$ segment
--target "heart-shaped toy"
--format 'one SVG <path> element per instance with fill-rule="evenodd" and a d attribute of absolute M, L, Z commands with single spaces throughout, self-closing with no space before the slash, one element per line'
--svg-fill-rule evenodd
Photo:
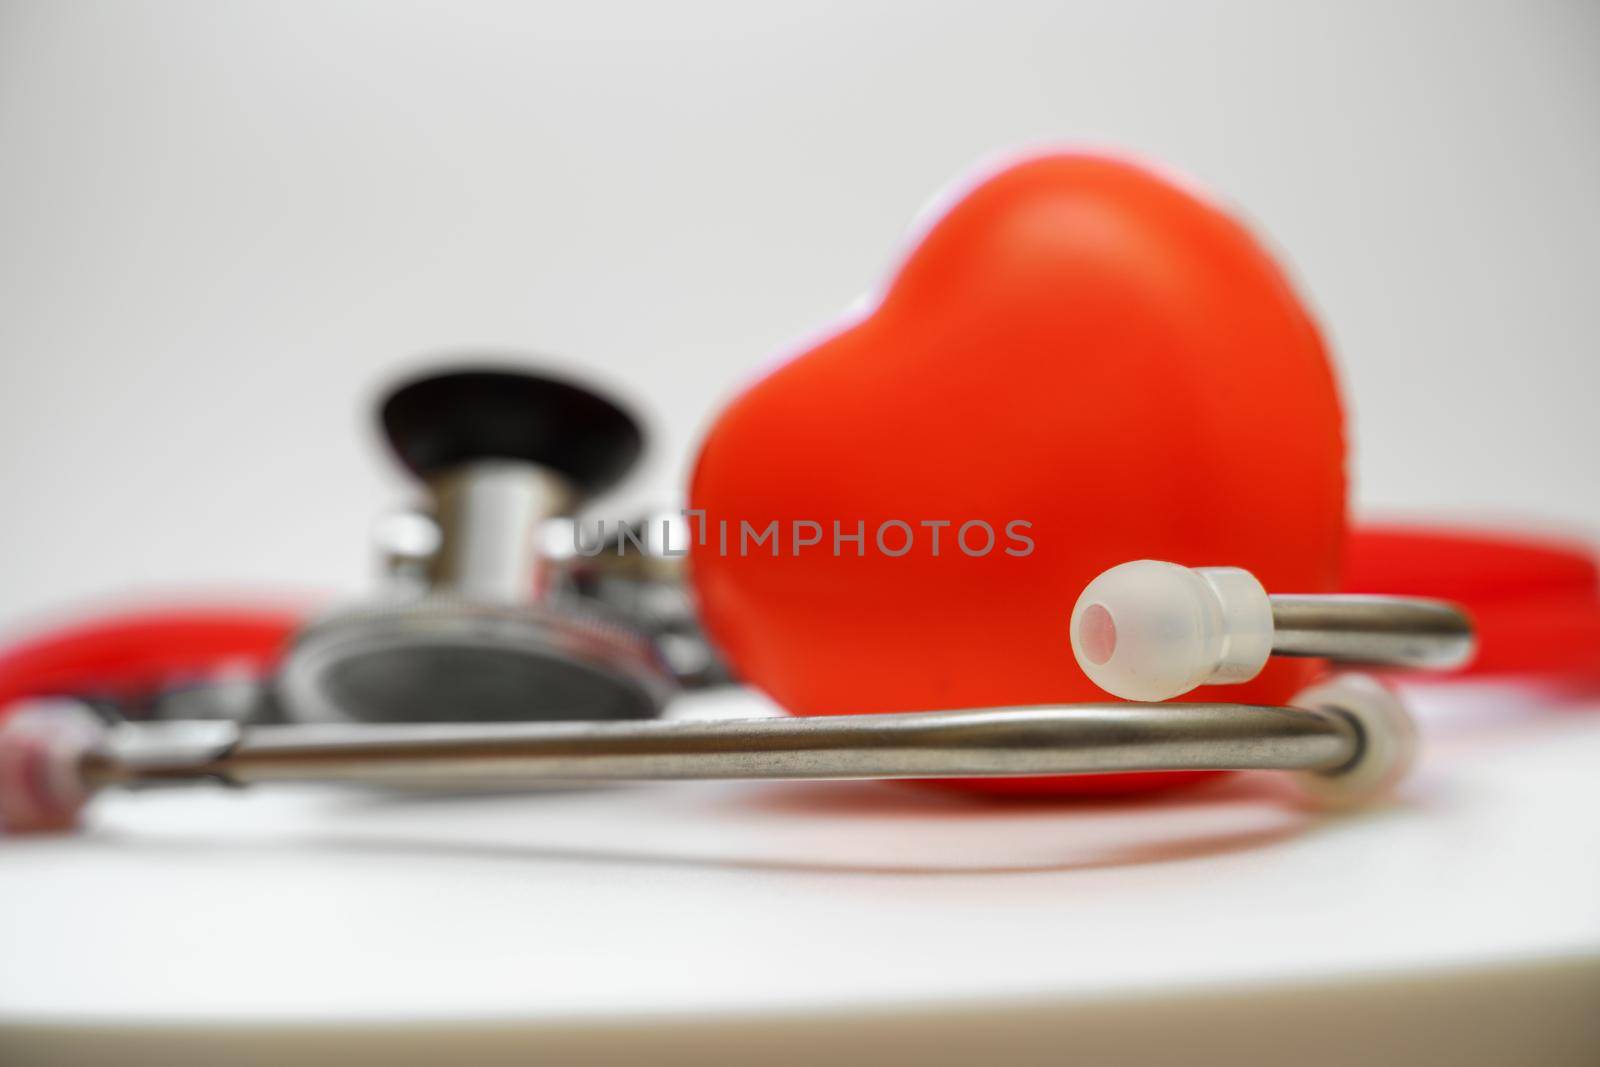
<path fill-rule="evenodd" d="M 1075 665 L 1067 625 L 1076 596 L 1099 571 L 1133 558 L 1249 568 L 1272 591 L 1315 593 L 1337 589 L 1346 524 L 1342 421 L 1334 378 L 1317 328 L 1277 264 L 1239 223 L 1193 190 L 1127 160 L 1063 153 L 1016 163 L 973 187 L 922 236 L 873 310 L 755 382 L 720 415 L 703 443 L 688 495 L 703 537 L 691 550 L 692 578 L 706 625 L 739 674 L 798 716 L 1108 700 Z M 1183 784 L 1206 774 L 1174 773 L 981 781 L 970 784 L 991 792 L 1047 794 L 1132 791 Z M 1252 684 L 1198 690 L 1187 699 L 1282 703 L 1309 680 L 1314 664 L 1277 660 Z"/>

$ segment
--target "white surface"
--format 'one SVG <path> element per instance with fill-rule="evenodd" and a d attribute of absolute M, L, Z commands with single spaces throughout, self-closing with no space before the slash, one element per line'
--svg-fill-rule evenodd
<path fill-rule="evenodd" d="M 75 599 L 183 582 L 355 591 L 367 574 L 364 532 L 404 486 L 377 451 L 364 407 L 370 391 L 429 350 L 479 344 L 546 351 L 623 385 L 655 421 L 659 449 L 631 497 L 673 505 L 700 429 L 737 385 L 879 283 L 921 207 L 979 160 L 1028 142 L 1087 142 L 1124 147 L 1187 173 L 1239 206 L 1288 261 L 1328 332 L 1352 403 L 1357 499 L 1365 508 L 1486 512 L 1599 525 L 1595 277 L 1600 276 L 1600 5 L 1589 3 L 1027 2 L 580 3 L 0 0 L 0 495 L 9 510 L 0 569 L 0 624 Z"/>
<path fill-rule="evenodd" d="M 1361 816 L 1323 820 L 1284 804 L 1272 781 L 1257 776 L 1184 799 L 1121 805 L 992 805 L 901 787 L 860 784 L 689 785 L 535 797 L 407 798 L 323 791 L 189 792 L 108 798 L 84 838 L 0 842 L 0 913 L 9 925 L 0 975 L 0 1022 L 209 1023 L 513 1020 L 536 1029 L 590 1017 L 637 1022 L 687 1017 L 735 1019 L 750 1012 L 931 1010 L 946 1002 L 1090 1004 L 1120 995 L 1331 983 L 1357 976 L 1506 970 L 1551 957 L 1583 957 L 1600 993 L 1600 824 L 1586 816 L 1600 808 L 1600 708 L 1533 714 L 1490 700 L 1500 715 L 1479 723 L 1462 707 L 1440 709 L 1425 764 L 1397 806 Z"/>

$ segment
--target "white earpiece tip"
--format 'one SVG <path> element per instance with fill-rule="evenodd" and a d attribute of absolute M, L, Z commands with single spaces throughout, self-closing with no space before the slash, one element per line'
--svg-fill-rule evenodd
<path fill-rule="evenodd" d="M 1410 771 L 1416 758 L 1419 743 L 1415 725 L 1400 698 L 1389 688 L 1370 676 L 1355 673 L 1338 675 L 1297 695 L 1291 703 L 1304 708 L 1342 714 L 1355 725 L 1360 738 L 1360 749 L 1352 763 L 1333 771 L 1303 772 L 1295 775 L 1302 790 L 1321 806 L 1347 808 L 1371 803 L 1387 796 Z"/>
<path fill-rule="evenodd" d="M 1142 559 L 1113 567 L 1091 581 L 1073 608 L 1069 636 L 1078 664 L 1098 687 L 1123 699 L 1152 702 L 1174 698 L 1202 684 L 1243 682 L 1257 675 L 1271 651 L 1272 621 L 1270 599 L 1251 574 L 1236 568 L 1191 569 L 1170 563 Z"/>

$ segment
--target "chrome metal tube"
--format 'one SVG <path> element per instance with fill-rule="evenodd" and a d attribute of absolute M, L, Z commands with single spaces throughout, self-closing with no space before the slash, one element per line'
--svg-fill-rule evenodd
<path fill-rule="evenodd" d="M 430 579 L 435 588 L 486 602 L 519 604 L 533 601 L 544 586 L 542 551 L 537 539 L 541 522 L 565 510 L 573 493 L 555 474 L 535 465 L 507 460 L 483 460 L 453 469 L 431 481 L 441 542 L 433 558 Z"/>
<path fill-rule="evenodd" d="M 1471 621 L 1461 609 L 1445 602 L 1412 598 L 1348 595 L 1293 596 L 1271 595 L 1274 631 L 1272 655 L 1328 658 L 1343 662 L 1446 670 L 1464 664 L 1474 652 L 1475 640 Z"/>
<path fill-rule="evenodd" d="M 330 780 L 376 782 L 512 782 L 704 779 L 837 779 L 1026 776 L 1162 770 L 1231 769 L 1335 770 L 1350 763 L 1360 752 L 1359 732 L 1340 712 L 1250 705 L 1105 703 L 1069 706 L 723 721 L 357 726 L 327 725 L 248 728 L 228 738 L 213 732 L 188 746 L 113 746 L 84 765 L 85 777 L 98 786 L 210 778 L 236 784 L 291 780 Z"/>

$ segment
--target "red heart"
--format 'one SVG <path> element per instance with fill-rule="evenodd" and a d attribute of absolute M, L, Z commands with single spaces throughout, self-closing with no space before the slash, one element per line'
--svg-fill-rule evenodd
<path fill-rule="evenodd" d="M 1345 527 L 1344 448 L 1335 382 L 1315 325 L 1275 262 L 1237 222 L 1188 188 L 1126 161 L 1087 155 L 1053 155 L 1020 163 L 978 184 L 927 231 L 873 311 L 754 383 L 720 415 L 702 447 L 689 493 L 709 536 L 691 552 L 694 582 L 706 624 L 741 675 L 798 715 L 1109 700 L 1078 670 L 1067 641 L 1068 614 L 1084 584 L 1109 565 L 1140 558 L 1250 568 L 1270 590 L 1313 593 L 1337 588 Z M 990 792 L 1123 792 L 1178 784 L 1206 776 L 1186 773 L 983 781 Z M 1277 660 L 1252 684 L 1202 690 L 1184 699 L 1283 703 L 1308 679 L 1312 664 Z M 987 521 L 997 538 L 987 555 L 966 555 L 953 541 L 959 524 Z M 880 549 L 875 534 L 888 519 L 911 526 L 912 551 L 896 557 Z M 793 547 L 794 521 L 821 523 L 822 544 Z M 741 522 L 758 536 L 776 519 L 778 540 L 740 548 Z M 834 521 L 847 536 L 865 528 L 864 555 L 847 539 L 833 555 Z M 888 526 L 884 545 L 898 552 L 906 532 Z M 929 522 L 948 520 L 935 556 Z M 1004 532 L 1017 519 L 1032 551 Z M 969 548 L 983 546 L 982 528 L 970 528 Z"/>

